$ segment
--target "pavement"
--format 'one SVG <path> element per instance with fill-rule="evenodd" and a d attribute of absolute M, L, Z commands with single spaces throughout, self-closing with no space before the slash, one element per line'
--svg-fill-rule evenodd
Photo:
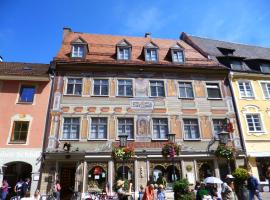
<path fill-rule="evenodd" d="M 262 196 L 263 200 L 270 200 L 270 192 L 262 192 Z"/>

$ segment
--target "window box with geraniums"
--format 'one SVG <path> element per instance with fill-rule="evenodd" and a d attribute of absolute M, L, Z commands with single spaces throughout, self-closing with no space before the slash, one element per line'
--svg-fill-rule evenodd
<path fill-rule="evenodd" d="M 162 153 L 163 157 L 169 158 L 167 157 L 171 158 L 175 157 L 175 156 L 180 154 L 180 149 L 181 149 L 180 145 L 177 144 L 172 142 L 168 142 L 170 143 L 167 143 L 164 145 L 162 149 Z"/>
<path fill-rule="evenodd" d="M 126 146 L 128 147 L 114 147 L 112 153 L 112 157 L 117 160 L 119 159 L 120 160 L 129 160 L 133 155 L 134 157 L 134 148 L 132 147 Z"/>
<path fill-rule="evenodd" d="M 231 147 L 226 145 L 220 144 L 219 145 L 216 151 L 215 150 L 215 155 L 219 158 L 224 158 L 228 160 L 232 160 L 234 158 L 235 150 Z"/>

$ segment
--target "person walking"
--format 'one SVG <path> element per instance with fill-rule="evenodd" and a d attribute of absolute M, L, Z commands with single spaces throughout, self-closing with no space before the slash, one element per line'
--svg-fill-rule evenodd
<path fill-rule="evenodd" d="M 157 195 L 157 200 L 166 200 L 167 199 L 166 196 L 164 189 L 164 186 L 163 185 L 159 185 Z"/>
<path fill-rule="evenodd" d="M 56 200 L 60 200 L 61 188 L 60 182 L 61 181 L 57 180 L 54 187 L 55 191 L 55 196 Z"/>
<path fill-rule="evenodd" d="M 146 187 L 145 192 L 143 196 L 143 200 L 154 200 L 154 186 L 155 185 L 151 184 L 150 185 Z"/>
<path fill-rule="evenodd" d="M 6 179 L 4 179 L 2 183 L 1 190 L 2 191 L 1 194 L 1 200 L 6 200 L 8 193 L 8 189 L 9 185 Z"/>
<path fill-rule="evenodd" d="M 23 184 L 23 196 L 26 197 L 30 197 L 30 191 L 31 187 L 30 178 L 27 178 L 25 182 Z"/>
<path fill-rule="evenodd" d="M 234 177 L 231 175 L 227 175 L 225 181 L 222 186 L 222 200 L 238 200 L 236 193 L 235 195 L 234 186 L 234 181 L 233 183 Z"/>
<path fill-rule="evenodd" d="M 251 172 L 249 172 L 248 175 L 247 183 L 247 187 L 249 191 L 249 200 L 254 200 L 254 196 L 255 196 L 259 199 L 257 200 L 262 200 L 262 198 L 261 194 L 259 190 L 259 183 L 256 177 L 255 178 Z"/>
<path fill-rule="evenodd" d="M 18 182 L 16 184 L 14 190 L 17 196 L 21 197 L 22 198 L 24 194 L 23 193 L 23 185 L 24 183 L 21 177 Z"/>

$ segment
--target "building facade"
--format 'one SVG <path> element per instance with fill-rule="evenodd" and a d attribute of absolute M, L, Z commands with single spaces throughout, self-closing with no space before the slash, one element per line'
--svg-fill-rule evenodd
<path fill-rule="evenodd" d="M 62 184 L 63 192 L 67 196 L 71 185 L 77 191 L 85 192 L 94 188 L 103 189 L 108 181 L 110 191 L 118 178 L 122 178 L 123 170 L 123 163 L 113 159 L 111 155 L 113 147 L 119 145 L 119 135 L 128 134 L 128 145 L 135 148 L 135 156 L 124 164 L 125 178 L 134 183 L 133 191 L 138 191 L 140 185 L 146 185 L 147 181 L 151 179 L 156 180 L 161 173 L 167 180 L 169 188 L 172 181 L 172 161 L 162 157 L 161 152 L 162 146 L 168 142 L 168 134 L 173 132 L 176 136 L 176 142 L 182 146 L 181 155 L 174 159 L 177 178 L 188 178 L 191 184 L 207 176 L 212 175 L 224 177 L 227 172 L 227 163 L 223 161 L 218 161 L 211 150 L 216 149 L 216 142 L 208 152 L 207 148 L 215 136 L 221 131 L 224 124 L 228 119 L 232 122 L 235 130 L 231 135 L 233 146 L 242 152 L 232 101 L 232 97 L 227 82 L 228 69 L 213 61 L 207 59 L 192 47 L 181 40 L 175 40 L 151 38 L 150 33 L 143 37 L 134 37 L 90 34 L 74 32 L 68 28 L 64 28 L 62 47 L 52 62 L 52 67 L 55 71 L 55 77 L 53 89 L 53 103 L 50 111 L 51 115 L 50 129 L 47 134 L 46 150 L 44 156 L 44 166 L 41 181 L 41 192 L 48 192 L 55 180 L 59 179 Z M 233 166 L 244 165 L 240 154 Z"/>
<path fill-rule="evenodd" d="M 270 166 L 270 149 L 269 145 L 270 133 L 270 116 L 269 109 L 270 103 L 269 99 L 270 85 L 270 48 L 266 48 L 220 41 L 190 36 L 183 34 L 183 39 L 196 48 L 206 56 L 208 56 L 226 66 L 230 69 L 229 79 L 231 84 L 236 107 L 238 112 L 238 116 L 241 130 L 249 164 L 248 166 L 255 176 L 263 183 L 267 184 L 266 175 L 267 168 Z"/>
<path fill-rule="evenodd" d="M 7 180 L 12 189 L 19 179 L 31 178 L 31 192 L 35 191 L 38 186 L 40 171 L 43 142 L 43 138 L 45 131 L 46 113 L 47 113 L 50 90 L 50 81 L 48 73 L 49 65 L 43 64 L 22 63 L 0 62 L 0 108 L 1 112 L 0 119 L 0 131 L 1 135 L 0 146 L 0 180 L 7 179 Z M 12 195 L 13 189 L 10 190 L 10 195 Z"/>

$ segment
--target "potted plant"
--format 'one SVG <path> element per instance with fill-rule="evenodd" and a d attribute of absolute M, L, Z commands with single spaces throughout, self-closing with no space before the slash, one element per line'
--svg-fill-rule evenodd
<path fill-rule="evenodd" d="M 129 160 L 133 155 L 134 157 L 134 148 L 128 146 L 126 147 L 114 147 L 112 152 L 112 156 L 114 159 L 125 160 Z"/>
<path fill-rule="evenodd" d="M 244 187 L 246 179 L 247 181 L 248 175 L 248 171 L 246 169 L 242 168 L 236 168 L 234 172 L 232 174 L 235 178 L 234 183 L 236 192 L 240 200 L 241 199 L 245 199 L 245 196 L 248 194 L 243 194 L 247 192 L 245 187 Z"/>
<path fill-rule="evenodd" d="M 180 145 L 177 144 L 172 142 L 168 142 L 170 143 L 167 143 L 164 145 L 162 149 L 162 153 L 163 157 L 168 158 L 168 157 L 172 158 L 175 157 L 175 156 L 180 154 L 180 149 L 181 149 Z"/>
<path fill-rule="evenodd" d="M 191 200 L 195 199 L 194 194 L 195 193 L 190 192 L 189 187 L 189 183 L 187 179 L 181 179 L 177 181 L 176 181 L 173 186 L 174 195 L 174 199 L 177 200 Z"/>
<path fill-rule="evenodd" d="M 224 158 L 228 160 L 233 160 L 234 158 L 235 150 L 231 147 L 226 145 L 220 144 L 219 145 L 216 151 L 215 150 L 215 155 L 219 158 Z"/>

